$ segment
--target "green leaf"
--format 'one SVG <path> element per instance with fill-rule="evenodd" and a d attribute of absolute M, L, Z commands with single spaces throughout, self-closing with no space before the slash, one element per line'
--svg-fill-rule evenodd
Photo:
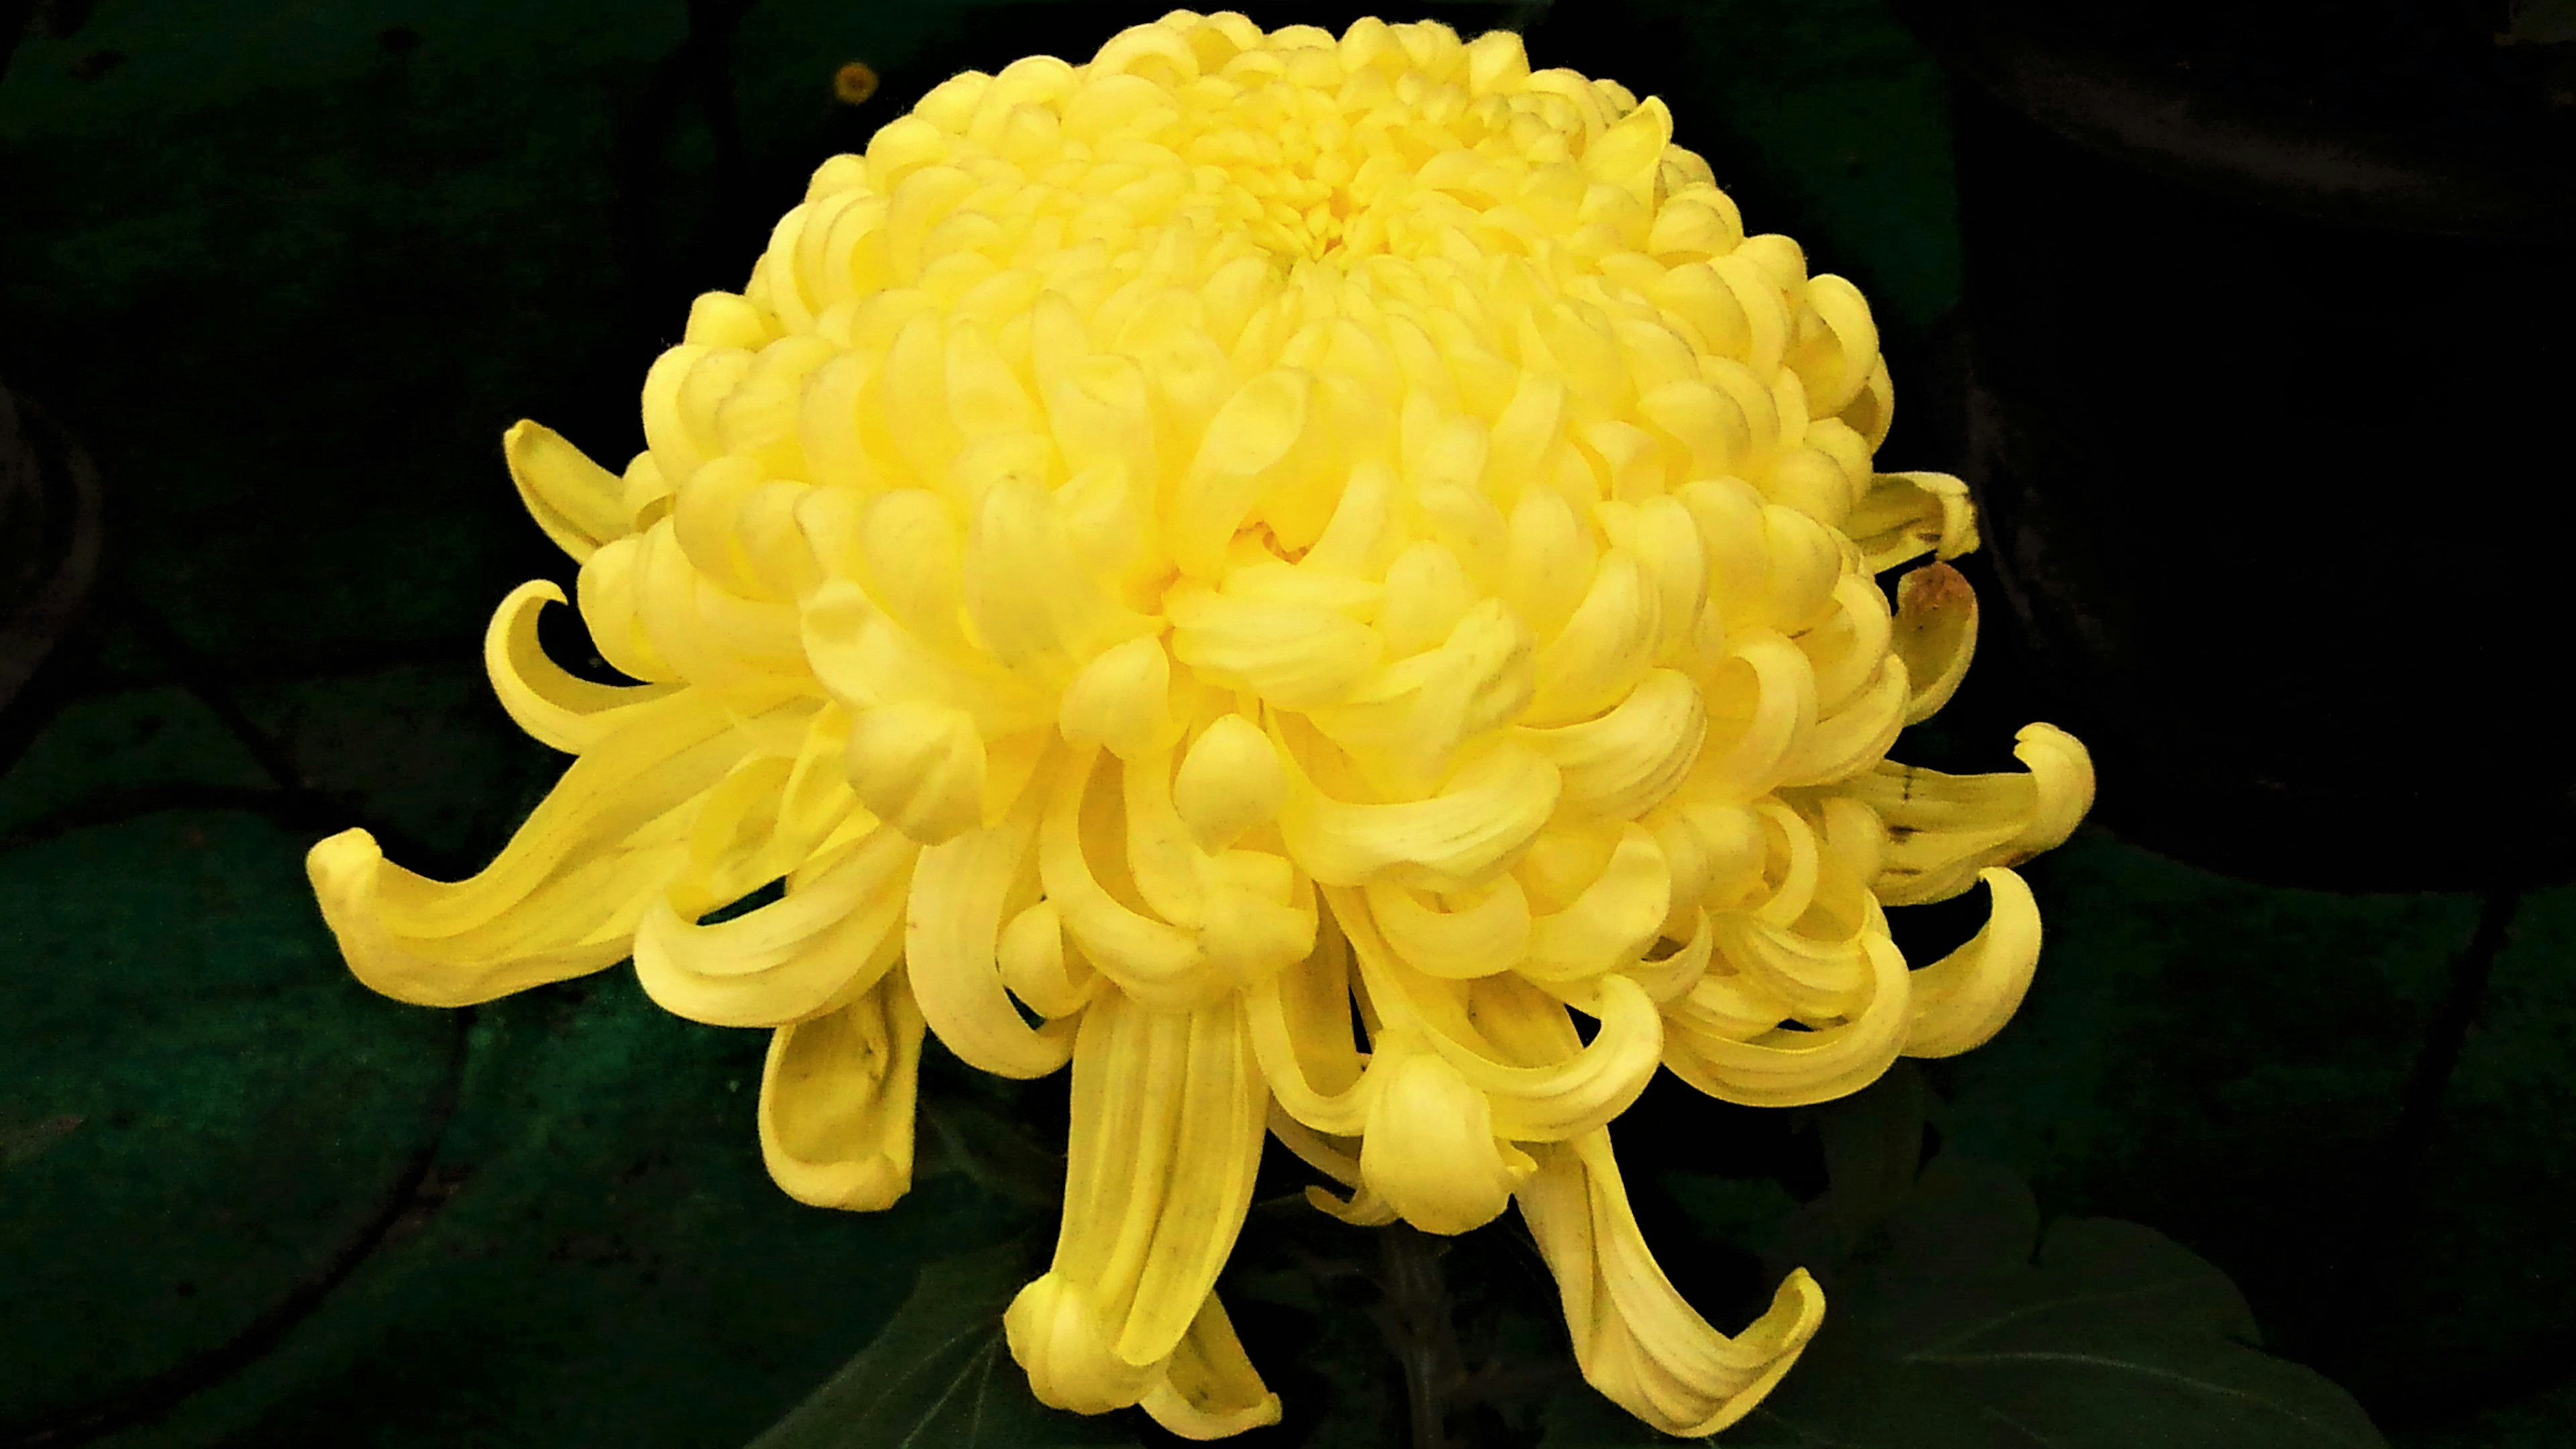
<path fill-rule="evenodd" d="M 1035 1249 L 1023 1240 L 924 1267 L 913 1291 L 872 1344 L 775 1425 L 752 1442 L 748 1449 L 1090 1449 L 1095 1445 L 1134 1449 L 1139 1441 L 1119 1417 L 1093 1418 L 1049 1409 L 1035 1399 L 1004 1341 L 1002 1311 L 1037 1268 Z"/>
<path fill-rule="evenodd" d="M 2253 1316 L 2236 1288 L 2212 1266 L 2148 1227 L 2106 1219 L 2059 1219 L 2043 1237 L 2029 1189 L 2003 1168 L 1942 1156 L 1925 1170 L 1870 1253 L 1850 1265 L 1829 1297 L 1824 1328 L 1777 1391 L 1740 1424 L 1709 1441 L 1733 1449 L 2019 1449 L 2384 1449 L 2384 1441 L 2349 1395 L 2316 1373 L 2259 1351 Z M 1672 1444 L 1586 1389 L 1562 1394 L 1551 1406 L 1543 1449 Z"/>

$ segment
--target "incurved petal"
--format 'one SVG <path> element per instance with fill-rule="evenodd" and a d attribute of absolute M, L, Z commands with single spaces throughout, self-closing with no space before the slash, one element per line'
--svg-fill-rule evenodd
<path fill-rule="evenodd" d="M 2028 885 L 2013 871 L 1993 867 L 1980 874 L 1993 897 L 1989 920 L 1971 940 L 1937 962 L 1912 972 L 1913 1017 L 1903 1050 L 1905 1055 L 1930 1058 L 1955 1055 L 1985 1043 L 2009 1020 L 2027 992 L 2041 948 L 2041 919 Z"/>
<path fill-rule="evenodd" d="M 317 843 L 307 855 L 308 872 L 325 918 L 359 980 L 385 995 L 425 1005 L 466 1005 L 605 967 L 626 955 L 643 910 L 687 863 L 684 839 L 632 848 L 629 837 L 690 805 L 740 759 L 744 746 L 724 714 L 703 699 L 685 693 L 641 705 L 618 733 L 575 761 L 490 865 L 462 883 L 435 882 L 386 861 L 371 834 L 354 828 Z"/>
<path fill-rule="evenodd" d="M 1516 879 L 1506 874 L 1465 904 L 1442 910 L 1423 898 L 1430 893 L 1390 882 L 1373 882 L 1362 889 L 1375 929 L 1399 958 L 1424 974 L 1445 979 L 1470 979 L 1513 969 L 1530 951 L 1532 919 L 1525 893 Z"/>
<path fill-rule="evenodd" d="M 1105 832 L 1117 819 L 1109 807 L 1120 799 L 1120 790 L 1094 780 L 1103 753 L 1096 747 L 1080 751 L 1056 772 L 1049 791 L 1039 841 L 1040 880 L 1049 899 L 1060 912 L 1066 930 L 1092 963 L 1123 990 L 1151 1006 L 1185 1010 L 1202 1003 L 1227 985 L 1208 965 L 1193 933 L 1128 907 L 1099 880 L 1084 848 L 1087 827 Z"/>
<path fill-rule="evenodd" d="M 1713 923 L 1717 952 L 1729 967 L 1787 1005 L 1801 1018 L 1833 1018 L 1857 1010 L 1872 989 L 1874 968 L 1866 946 L 1866 932 L 1858 931 L 1843 939 L 1824 940 L 1738 912 L 1721 915 Z"/>
<path fill-rule="evenodd" d="M 1563 982 L 1583 980 L 1637 963 L 1661 932 L 1670 904 L 1671 876 L 1660 845 L 1646 828 L 1630 822 L 1624 826 L 1609 859 L 1594 880 L 1561 909 L 1535 917 L 1530 930 L 1528 955 L 1517 967 L 1524 976 L 1536 981 Z"/>
<path fill-rule="evenodd" d="M 780 900 L 720 923 L 702 925 L 686 921 L 665 901 L 656 902 L 639 924 L 633 947 L 637 976 L 652 1000 L 675 1015 L 716 1026 L 780 1026 L 811 1016 L 853 992 L 870 990 L 898 959 L 909 873 L 918 848 L 893 829 L 882 826 L 790 888 Z"/>
<path fill-rule="evenodd" d="M 1578 1362 L 1589 1384 L 1668 1435 L 1693 1436 L 1713 1434 L 1743 1418 L 1793 1366 L 1823 1320 L 1823 1294 L 1803 1268 L 1789 1274 L 1764 1316 L 1733 1337 L 1720 1334 L 1682 1299 L 1643 1242 L 1619 1176 L 1606 1129 L 1536 1149 L 1538 1169 L 1517 1193 L 1523 1215 L 1557 1283 Z"/>
<path fill-rule="evenodd" d="M 913 1166 L 916 1087 L 924 1022 L 901 976 L 895 975 L 837 1011 L 779 1027 L 772 1036 L 759 1097 L 759 1135 L 765 1163 L 774 1181 L 790 1195 L 810 1205 L 868 1211 L 888 1207 L 909 1188 Z"/>
<path fill-rule="evenodd" d="M 526 582 L 506 596 L 487 627 L 484 648 L 486 670 L 502 707 L 526 734 L 559 751 L 575 754 L 593 748 L 616 731 L 628 717 L 619 711 L 673 694 L 679 685 L 653 684 L 622 687 L 599 684 L 570 675 L 545 654 L 538 638 L 537 617 L 546 603 L 564 604 L 567 598 L 558 584 L 542 579 Z"/>

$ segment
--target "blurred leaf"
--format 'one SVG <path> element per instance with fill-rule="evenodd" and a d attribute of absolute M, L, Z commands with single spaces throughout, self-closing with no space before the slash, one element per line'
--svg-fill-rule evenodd
<path fill-rule="evenodd" d="M 2041 1240 L 2037 1208 L 2026 1186 L 2004 1168 L 1942 1156 L 1923 1173 L 1868 1254 L 1852 1263 L 1829 1298 L 1824 1328 L 1780 1387 L 1743 1422 L 1710 1441 L 1732 1449 L 1985 1449 L 2015 1445 L 2086 1449 L 2383 1449 L 2384 1441 L 2348 1394 L 2311 1370 L 2261 1353 L 2251 1312 L 2234 1286 L 2212 1266 L 2148 1227 L 2106 1219 L 2059 1219 Z M 1671 1443 L 1586 1389 L 1561 1393 L 1550 1407 L 1544 1449 L 1591 1449 Z"/>
<path fill-rule="evenodd" d="M 1902 1205 L 1922 1168 L 1929 1093 L 1919 1068 L 1902 1059 L 1864 1090 L 1823 1106 L 1817 1121 L 1827 1174 L 1826 1214 L 1839 1240 L 1838 1258 L 1847 1259 Z"/>
<path fill-rule="evenodd" d="M 1137 1439 L 1118 1418 L 1082 1416 L 1050 1409 L 1036 1401 L 1004 1341 L 1002 1313 L 1036 1267 L 1036 1254 L 1025 1240 L 925 1266 L 911 1294 L 873 1343 L 748 1449 L 1090 1449 L 1094 1446 L 1136 1447 Z"/>
<path fill-rule="evenodd" d="M 975 1100 L 933 1100 L 925 1096 L 918 1109 L 931 1131 L 931 1153 L 921 1172 L 924 1177 L 954 1170 L 982 1188 L 1053 1217 L 1060 1207 L 1065 1168 L 1063 1152 L 1040 1144 L 1033 1133 L 992 1103 Z"/>
<path fill-rule="evenodd" d="M 2514 0 L 2510 12 L 2508 30 L 2496 38 L 2500 44 L 2562 44 L 2576 41 L 2576 0 Z"/>

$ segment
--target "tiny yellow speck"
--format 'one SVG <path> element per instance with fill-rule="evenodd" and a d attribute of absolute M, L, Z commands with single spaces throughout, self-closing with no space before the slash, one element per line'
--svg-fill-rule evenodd
<path fill-rule="evenodd" d="M 832 84 L 834 96 L 840 103 L 853 106 L 863 104 L 875 94 L 880 83 L 878 74 L 864 62 L 853 61 L 840 66 L 834 74 Z"/>

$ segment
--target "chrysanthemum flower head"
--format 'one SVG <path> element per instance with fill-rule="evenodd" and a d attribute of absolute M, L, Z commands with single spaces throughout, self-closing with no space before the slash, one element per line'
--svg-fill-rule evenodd
<path fill-rule="evenodd" d="M 1071 1067 L 1069 1174 L 1054 1264 L 1009 1309 L 1008 1343 L 1044 1401 L 1089 1413 L 1138 1404 L 1179 1433 L 1213 1438 L 1278 1416 L 1214 1295 L 1269 1134 L 1348 1190 L 1311 1196 L 1345 1219 L 1462 1233 L 1518 1203 L 1555 1277 L 1585 1376 L 1641 1419 L 1680 1435 L 1724 1428 L 1769 1390 L 1818 1327 L 1822 1295 L 1800 1271 L 1742 1334 L 1723 1336 L 1679 1298 L 1638 1236 L 1608 1134 L 1659 1065 L 1724 1101 L 1791 1106 L 1853 1092 L 1903 1054 L 1948 1055 L 1984 1041 L 2018 1004 L 2040 943 L 2031 893 L 2008 867 L 2066 837 L 2093 791 L 2083 747 L 2045 724 L 2021 732 L 2022 774 L 1955 778 L 1887 762 L 1896 734 L 1950 697 L 1974 647 L 1975 599 L 1940 561 L 1882 588 L 1877 574 L 1975 547 L 1965 489 L 1946 475 L 1874 471 L 1893 400 L 1867 304 L 1782 235 L 1752 235 L 1656 99 L 1527 61 L 1517 37 L 1363 20 L 1343 35 L 1178 12 L 1116 36 L 1085 66 L 1040 56 L 948 81 L 856 155 L 824 163 L 738 294 L 706 295 L 644 383 L 645 450 L 617 477 L 534 423 L 506 439 L 511 470 L 534 517 L 579 563 L 579 613 L 629 688 L 575 680 L 535 646 L 542 580 L 503 601 L 486 640 L 499 697 L 529 733 L 577 757 L 557 788 L 481 875 L 442 885 L 393 866 L 355 829 L 314 848 L 311 878 L 355 973 L 403 1000 L 465 1004 L 632 959 L 654 1000 L 700 1022 L 774 1029 L 758 1120 L 770 1171 L 806 1202 L 876 1209 L 909 1185 L 915 1072 L 925 1028 L 969 1064 L 1019 1078 Z M 1891 943 L 1882 907 L 1947 898 L 1984 881 L 1994 914 L 1967 947 L 1915 970 Z M 782 877 L 777 901 L 713 924 L 705 916 Z"/>

